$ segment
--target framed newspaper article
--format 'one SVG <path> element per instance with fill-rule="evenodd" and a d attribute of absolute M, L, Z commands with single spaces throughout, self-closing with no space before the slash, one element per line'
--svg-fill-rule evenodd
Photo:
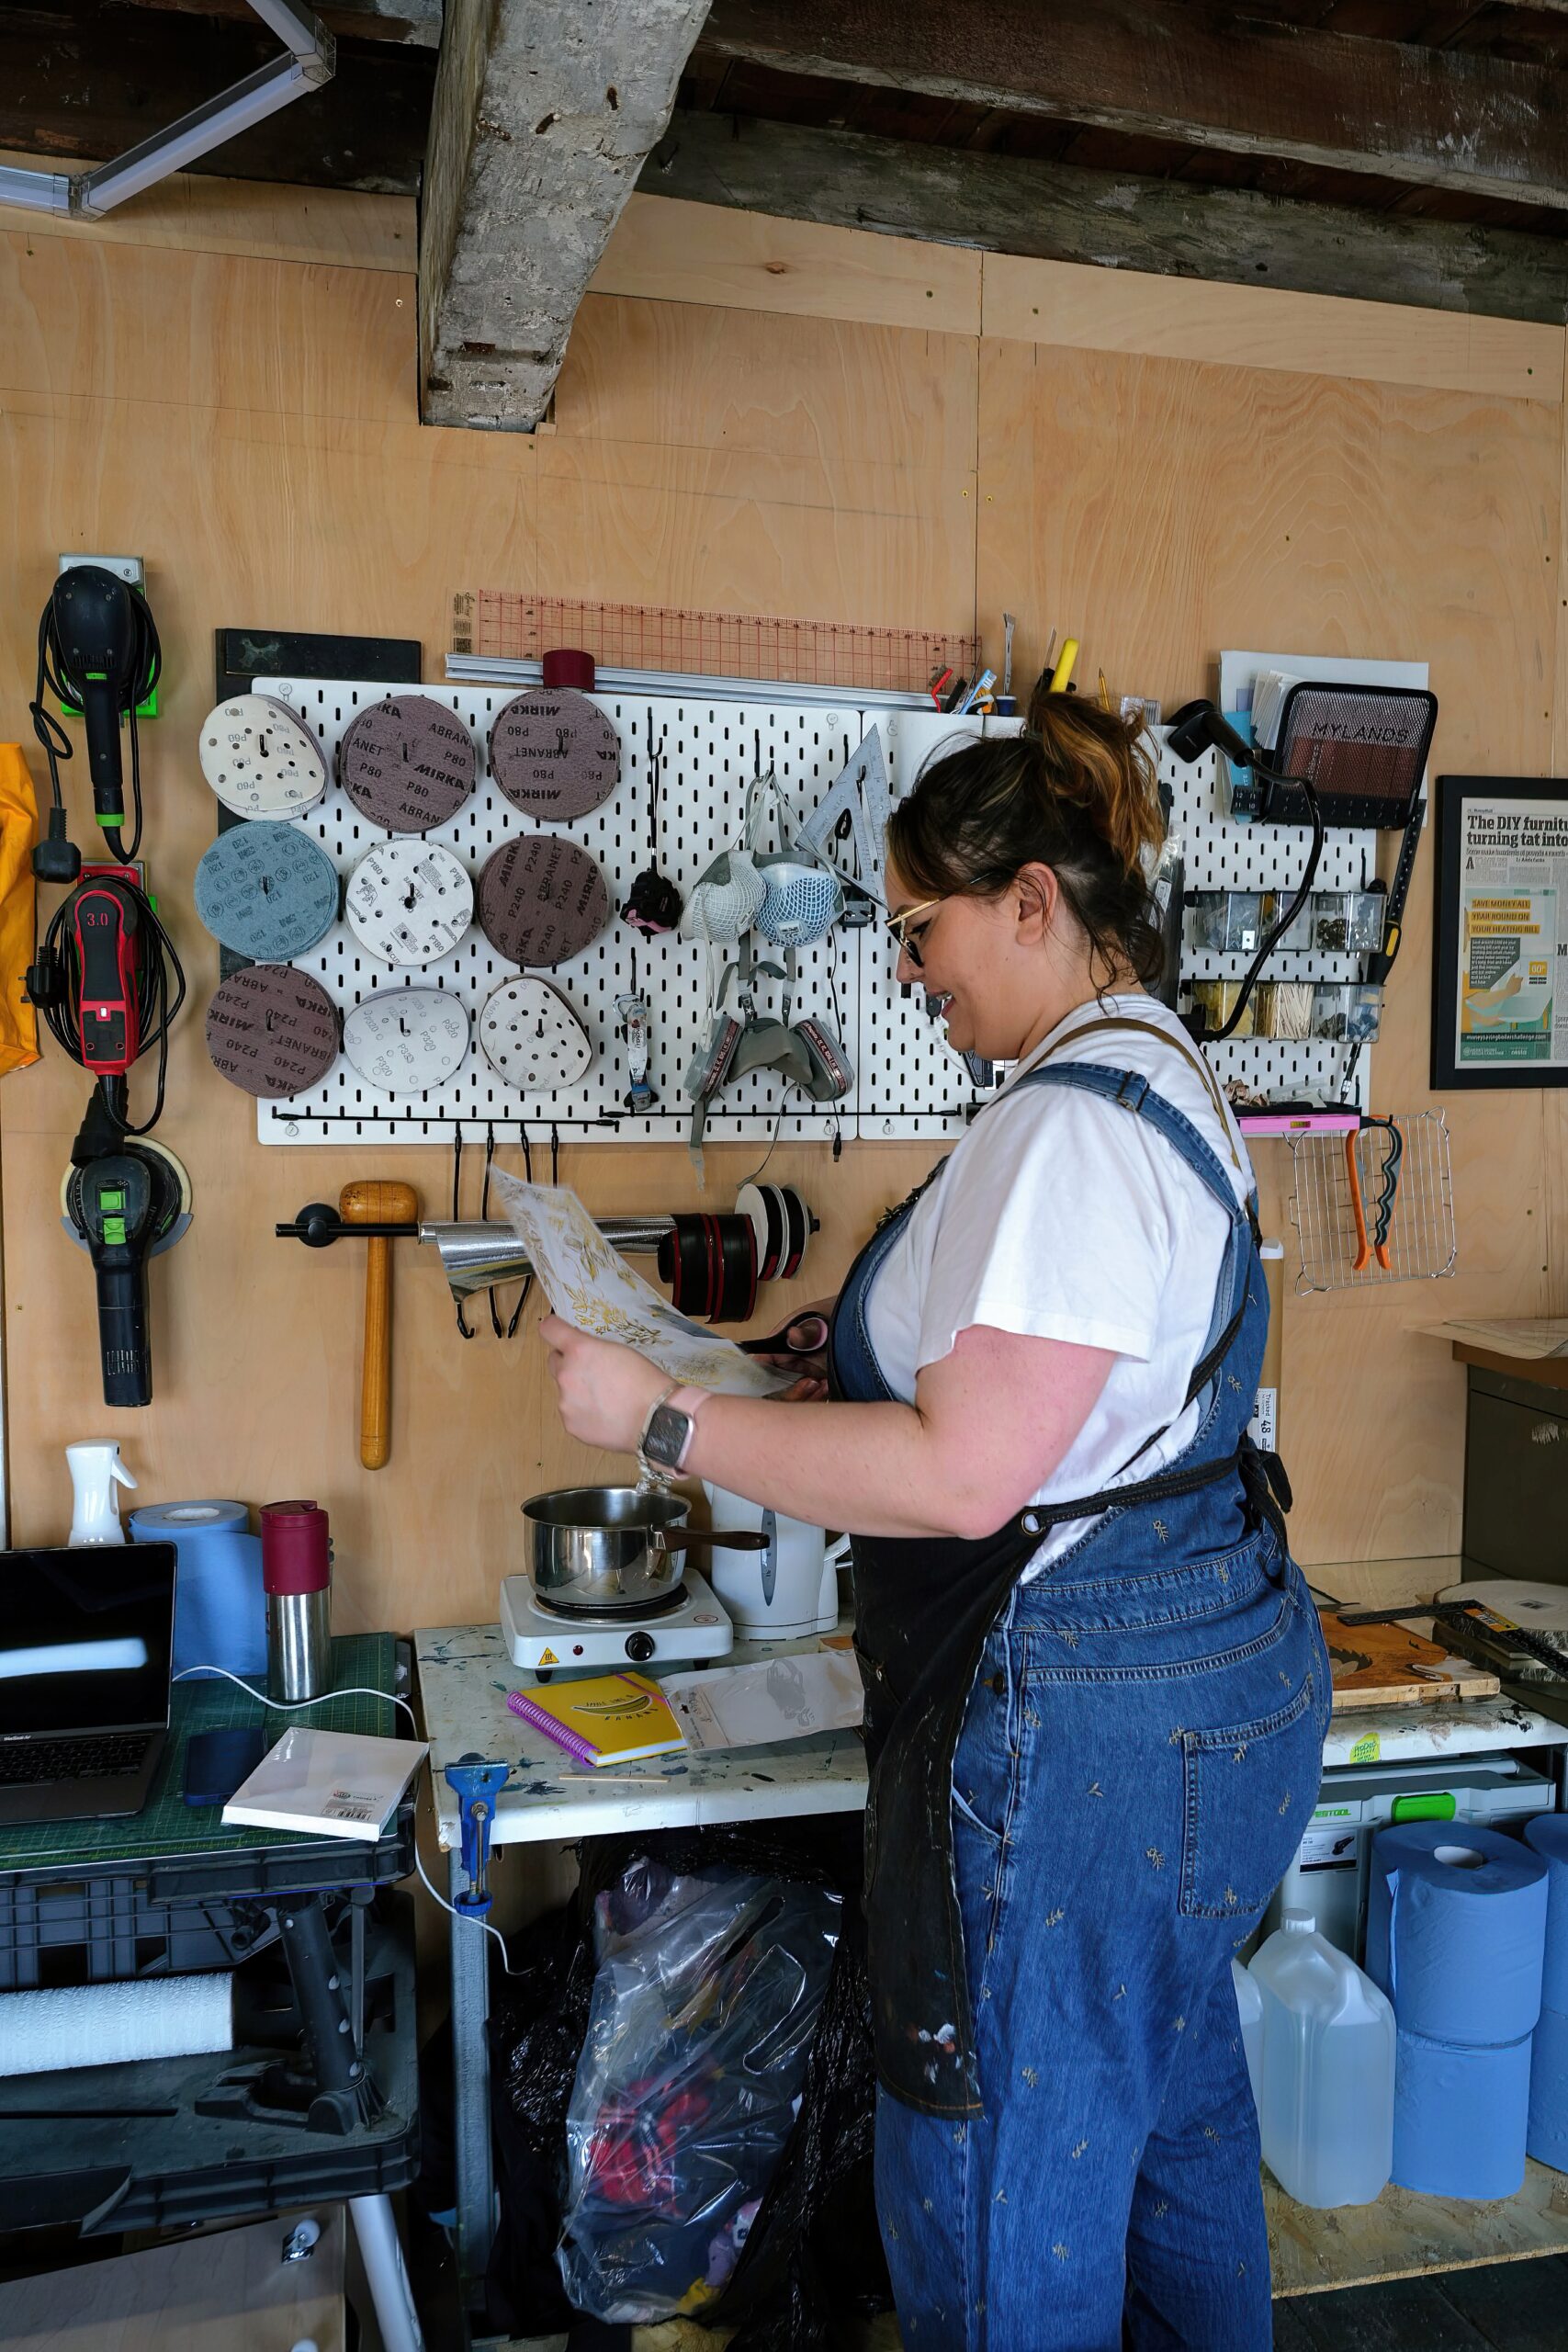
<path fill-rule="evenodd" d="M 1434 1091 L 1471 1088 L 1536 1088 L 1568 1084 L 1568 782 L 1547 779 L 1452 776 L 1437 778 L 1433 1009 L 1431 1080 Z"/>

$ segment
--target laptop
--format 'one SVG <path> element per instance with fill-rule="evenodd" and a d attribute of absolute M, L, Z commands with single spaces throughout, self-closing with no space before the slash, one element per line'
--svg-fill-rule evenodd
<path fill-rule="evenodd" d="M 146 1801 L 168 1732 L 176 1553 L 170 1543 L 0 1551 L 0 1825 L 134 1815 Z"/>

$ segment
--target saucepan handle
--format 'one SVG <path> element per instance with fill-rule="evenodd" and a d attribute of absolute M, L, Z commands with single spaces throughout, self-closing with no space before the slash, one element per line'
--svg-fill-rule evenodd
<path fill-rule="evenodd" d="M 760 1531 L 705 1531 L 677 1528 L 669 1532 L 655 1529 L 648 1532 L 647 1545 L 650 1552 L 666 1553 L 699 1547 L 711 1547 L 760 1551 L 767 1549 L 770 1539 Z"/>

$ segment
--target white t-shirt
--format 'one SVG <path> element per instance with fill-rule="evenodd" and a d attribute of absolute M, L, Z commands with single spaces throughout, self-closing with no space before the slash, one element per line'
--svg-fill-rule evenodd
<path fill-rule="evenodd" d="M 868 1335 L 886 1383 L 900 1400 L 913 1402 L 917 1372 L 948 1355 L 961 1331 L 976 1324 L 1115 1351 L 1115 1362 L 1087 1422 L 1034 1501 L 1064 1500 L 1155 1475 L 1182 1450 L 1195 1431 L 1199 1408 L 1182 1402 L 1208 1338 L 1228 1227 L 1224 1212 L 1164 1135 L 1115 1102 L 1076 1088 L 1019 1085 L 1023 1071 L 1042 1060 L 1094 1062 L 1139 1073 L 1200 1131 L 1245 1203 L 1254 1182 L 1240 1133 L 1177 1017 L 1152 997 L 1132 992 L 1079 1007 L 1026 1058 L 954 1148 L 942 1177 L 919 1201 L 874 1278 L 866 1305 Z M 1025 1573 L 1032 1576 L 1094 1523 L 1084 1520 L 1052 1529 Z M 1165 1034 L 1116 1029 L 1074 1037 L 1108 1015 L 1132 1017 Z"/>

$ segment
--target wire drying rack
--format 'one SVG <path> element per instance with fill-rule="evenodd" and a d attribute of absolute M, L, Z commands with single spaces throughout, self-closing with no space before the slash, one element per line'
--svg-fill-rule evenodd
<path fill-rule="evenodd" d="M 1290 1211 L 1301 1257 L 1295 1285 L 1297 1293 L 1324 1292 L 1440 1278 L 1453 1274 L 1457 1257 L 1449 1133 L 1442 1111 L 1394 1115 L 1404 1147 L 1387 1244 L 1390 1264 L 1384 1269 L 1374 1256 L 1361 1272 L 1355 1271 L 1359 1247 L 1347 1165 L 1345 1136 L 1309 1134 L 1290 1139 L 1293 1178 Z M 1360 1185 L 1369 1223 L 1393 1139 L 1386 1125 L 1364 1128 L 1356 1142 Z"/>

